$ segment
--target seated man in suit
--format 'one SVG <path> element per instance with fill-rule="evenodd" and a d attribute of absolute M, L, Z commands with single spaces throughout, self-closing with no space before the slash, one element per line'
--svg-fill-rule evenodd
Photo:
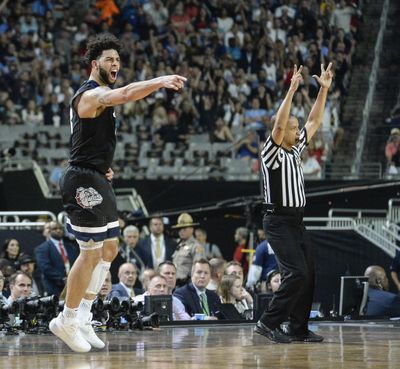
<path fill-rule="evenodd" d="M 109 298 L 117 297 L 120 301 L 129 299 L 134 297 L 143 291 L 134 288 L 138 275 L 138 271 L 135 265 L 131 263 L 125 263 L 120 266 L 118 274 L 119 282 L 118 284 L 113 284 L 111 292 Z"/>
<path fill-rule="evenodd" d="M 64 239 L 64 232 L 63 227 L 59 223 L 52 221 L 50 224 L 50 239 L 37 246 L 35 252 L 36 256 L 37 266 L 43 277 L 44 290 L 46 291 L 48 295 L 55 295 L 59 296 L 65 285 L 66 279 L 69 272 L 79 253 L 77 245 L 66 239 Z"/>
<path fill-rule="evenodd" d="M 139 295 L 134 298 L 134 301 L 137 302 L 145 303 L 145 296 L 166 295 L 170 294 L 168 284 L 166 278 L 159 274 L 154 274 L 150 279 L 148 286 L 148 288 L 144 294 Z M 172 300 L 173 320 L 190 320 L 191 318 L 187 313 L 184 306 L 180 300 L 176 297 L 172 295 Z"/>
<path fill-rule="evenodd" d="M 220 297 L 213 291 L 205 289 L 211 278 L 211 269 L 208 260 L 204 259 L 200 259 L 195 261 L 192 268 L 191 277 L 191 283 L 188 284 L 177 289 L 174 294 L 183 304 L 187 312 L 190 316 L 194 316 L 194 314 L 201 313 L 205 314 L 208 317 L 213 317 L 218 310 L 220 303 Z"/>
<path fill-rule="evenodd" d="M 400 316 L 400 300 L 398 295 L 388 292 L 389 284 L 385 271 L 382 267 L 373 265 L 368 267 L 363 274 L 369 278 L 368 302 L 366 315 L 383 316 L 387 316 L 391 317 L 396 316 Z"/>
<path fill-rule="evenodd" d="M 150 235 L 146 237 L 139 241 L 138 249 L 140 254 L 143 258 L 143 261 L 146 267 L 147 268 L 156 269 L 158 265 L 166 260 L 172 260 L 172 256 L 177 246 L 176 242 L 172 239 L 165 237 L 164 232 L 164 225 L 162 219 L 158 217 L 153 217 L 149 223 Z"/>
<path fill-rule="evenodd" d="M 166 279 L 168 291 L 168 293 L 172 294 L 175 291 L 177 278 L 176 276 L 177 274 L 177 270 L 175 264 L 171 261 L 166 260 L 162 263 L 160 263 L 158 267 L 157 272 Z"/>

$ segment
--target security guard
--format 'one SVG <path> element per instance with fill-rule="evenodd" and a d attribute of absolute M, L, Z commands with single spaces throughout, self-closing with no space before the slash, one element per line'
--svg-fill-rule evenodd
<path fill-rule="evenodd" d="M 171 228 L 178 230 L 179 236 L 178 247 L 172 256 L 174 264 L 176 265 L 177 271 L 177 286 L 185 285 L 190 279 L 191 271 L 194 261 L 205 258 L 205 250 L 201 245 L 194 237 L 194 226 L 198 225 L 198 223 L 193 223 L 193 218 L 187 213 L 183 213 L 178 217 L 177 224 Z"/>

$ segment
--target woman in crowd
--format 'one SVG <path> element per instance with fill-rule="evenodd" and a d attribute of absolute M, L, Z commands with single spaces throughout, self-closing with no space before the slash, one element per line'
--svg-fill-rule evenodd
<path fill-rule="evenodd" d="M 218 294 L 220 297 L 222 303 L 229 303 L 233 304 L 239 313 L 244 317 L 245 311 L 250 310 L 254 307 L 248 303 L 245 298 L 245 291 L 242 285 L 242 282 L 240 277 L 234 274 L 229 275 L 225 275 L 223 276 L 218 289 Z"/>
<path fill-rule="evenodd" d="M 20 250 L 20 245 L 18 240 L 16 239 L 6 239 L 3 245 L 2 252 L 0 256 L 0 258 L 3 258 L 7 260 L 15 267 L 16 267 L 16 263 L 21 253 Z"/>

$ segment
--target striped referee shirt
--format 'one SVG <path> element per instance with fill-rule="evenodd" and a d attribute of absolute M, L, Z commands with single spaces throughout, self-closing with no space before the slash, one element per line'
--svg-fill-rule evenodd
<path fill-rule="evenodd" d="M 264 183 L 264 196 L 267 204 L 273 204 L 277 207 L 304 207 L 306 203 L 304 184 L 304 179 L 302 165 L 300 156 L 307 144 L 307 133 L 304 127 L 300 132 L 300 136 L 298 145 L 292 147 L 291 152 L 275 143 L 271 135 L 267 139 L 261 151 L 261 165 Z"/>

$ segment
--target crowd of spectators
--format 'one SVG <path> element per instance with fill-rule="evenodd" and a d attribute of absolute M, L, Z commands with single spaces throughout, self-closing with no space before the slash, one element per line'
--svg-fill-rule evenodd
<path fill-rule="evenodd" d="M 250 320 L 253 316 L 254 300 L 255 294 L 262 293 L 271 299 L 280 286 L 281 276 L 274 254 L 264 237 L 263 232 L 258 232 L 254 241 L 255 254 L 243 252 L 243 257 L 238 261 L 234 261 L 239 247 L 246 251 L 250 248 L 251 237 L 244 227 L 239 227 L 231 238 L 231 247 L 222 254 L 217 245 L 209 244 L 207 256 L 191 259 L 190 275 L 184 284 L 177 284 L 180 270 L 184 265 L 175 257 L 176 253 L 182 246 L 182 230 L 192 230 L 196 227 L 201 232 L 195 232 L 202 245 L 207 245 L 204 228 L 198 228 L 193 221 L 179 228 L 179 238 L 175 240 L 169 237 L 165 231 L 161 218 L 155 217 L 149 221 L 150 235 L 144 235 L 145 226 L 140 230 L 130 225 L 126 226 L 121 222 L 124 231 L 118 256 L 123 260 L 121 264 L 115 258 L 116 268 L 111 268 L 97 298 L 109 301 L 113 298 L 122 301 L 126 300 L 145 303 L 145 296 L 160 295 L 172 295 L 173 320 L 212 319 L 231 319 L 232 317 L 222 304 L 231 304 L 236 311 L 235 316 Z M 0 261 L 0 307 L 21 298 L 49 295 L 58 295 L 62 301 L 65 297 L 63 289 L 67 275 L 74 262 L 78 246 L 65 237 L 61 225 L 53 221 L 45 225 L 43 233 L 45 241 L 33 249 L 35 257 L 30 256 L 16 238 L 6 240 L 3 245 Z M 365 272 L 370 278 L 369 302 L 367 315 L 391 316 L 397 314 L 400 308 L 398 296 L 388 292 L 388 281 L 383 267 L 371 266 Z M 398 278 L 400 254 L 396 254 L 391 266 L 391 277 L 400 290 Z M 250 269 L 247 274 L 245 269 L 251 259 Z M 395 311 L 388 310 L 388 300 Z M 204 256 L 204 249 L 197 251 Z M 172 246 L 172 254 L 167 249 Z M 160 247 L 159 256 L 156 250 Z"/>
<path fill-rule="evenodd" d="M 232 235 L 231 241 L 232 247 L 224 256 L 218 246 L 208 241 L 206 229 L 194 227 L 200 225 L 192 220 L 188 221 L 189 214 L 183 213 L 184 217 L 180 216 L 174 229 L 178 229 L 178 234 L 170 234 L 179 238 L 171 237 L 165 232 L 163 220 L 158 217 L 152 218 L 148 224 L 149 234 L 144 234 L 146 227 L 140 229 L 132 225 L 126 225 L 121 221 L 122 235 L 118 255 L 112 263 L 109 273 L 98 298 L 104 300 L 115 298 L 122 301 L 127 299 L 143 303 L 145 295 L 173 295 L 174 315 L 179 319 L 192 319 L 197 313 L 206 314 L 210 319 L 214 319 L 220 303 L 232 303 L 244 319 L 253 307 L 253 292 L 258 290 L 262 283 L 266 284 L 267 276 L 264 272 L 259 274 L 248 292 L 245 287 L 247 276 L 246 268 L 252 255 L 247 253 L 239 262 L 234 260 L 237 251 L 234 246 L 238 236 Z M 22 296 L 29 297 L 48 295 L 55 295 L 65 299 L 65 285 L 68 274 L 76 259 L 79 247 L 65 233 L 61 224 L 52 221 L 45 224 L 42 243 L 28 247 L 20 246 L 18 239 L 8 239 L 4 242 L 0 260 L 1 296 L 10 301 L 16 278 L 24 280 L 20 293 L 14 300 Z M 193 239 L 192 243 L 196 242 L 196 256 L 188 255 L 184 236 L 194 233 L 198 239 Z M 207 308 L 195 302 L 198 297 L 195 291 L 205 292 L 209 304 Z M 187 266 L 190 272 L 187 278 L 179 277 Z M 243 247 L 247 248 L 248 240 L 244 240 Z M 242 227 L 237 230 L 243 233 L 246 229 Z M 187 219 L 185 225 L 180 221 Z M 176 256 L 183 252 L 185 256 Z M 27 237 L 24 242 L 29 242 Z M 276 261 L 273 265 L 277 268 Z"/>
<path fill-rule="evenodd" d="M 171 142 L 176 153 L 172 159 L 182 157 L 194 134 L 206 134 L 212 142 L 229 142 L 237 153 L 238 157 L 254 159 L 254 145 L 247 136 L 247 130 L 256 130 L 260 135 L 262 141 L 271 128 L 271 118 L 279 105 L 289 84 L 294 63 L 304 65 L 304 81 L 296 95 L 292 113 L 304 123 L 317 92 L 317 83 L 311 76 L 319 73 L 321 63 L 334 62 L 334 87 L 328 101 L 321 134 L 311 143 L 309 152 L 321 164 L 340 135 L 340 101 L 345 94 L 356 41 L 360 11 L 356 0 L 254 0 L 250 1 L 206 0 L 69 1 L 49 0 L 3 0 L 0 6 L 0 124 L 35 126 L 61 126 L 69 124 L 69 101 L 76 89 L 88 75 L 88 69 L 80 63 L 88 39 L 98 32 L 111 32 L 119 37 L 123 45 L 121 56 L 122 66 L 116 86 L 171 73 L 177 73 L 188 77 L 187 87 L 180 93 L 161 91 L 143 100 L 129 103 L 117 108 L 120 136 L 132 134 L 133 140 L 123 141 L 123 155 L 115 163 L 116 177 L 127 166 L 137 175 L 143 174 L 144 169 L 139 164 L 139 153 L 143 143 L 147 142 L 156 154 L 149 150 L 149 156 L 160 155 L 160 165 L 172 165 L 173 161 L 161 158 L 162 147 Z M 22 140 L 16 145 L 24 148 L 27 156 L 40 161 L 37 154 L 37 147 L 49 145 L 50 138 L 32 146 Z M 196 165 L 196 161 L 192 162 L 186 158 L 183 164 Z"/>

